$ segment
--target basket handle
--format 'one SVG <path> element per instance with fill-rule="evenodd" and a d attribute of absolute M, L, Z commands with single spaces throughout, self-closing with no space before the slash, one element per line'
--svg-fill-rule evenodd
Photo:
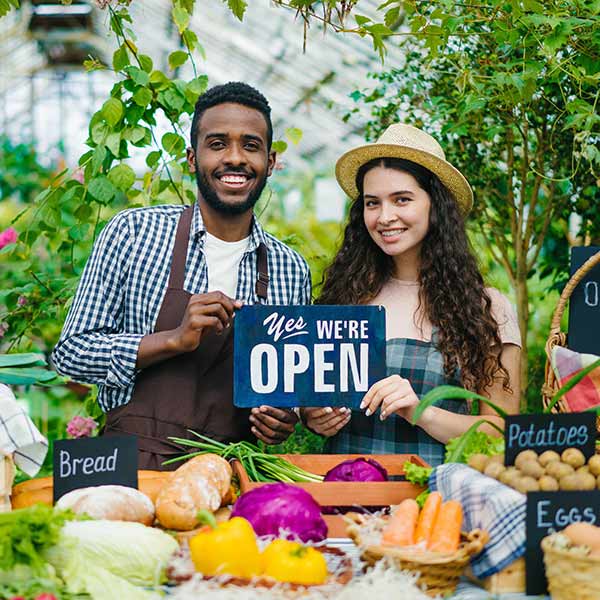
<path fill-rule="evenodd" d="M 586 260 L 583 264 L 572 276 L 563 290 L 552 318 L 549 338 L 559 333 L 560 331 L 560 323 L 567 303 L 574 289 L 587 273 L 598 264 L 600 263 L 600 250 L 598 252 Z"/>
<path fill-rule="evenodd" d="M 467 543 L 464 550 L 468 556 L 473 556 L 481 552 L 486 544 L 489 540 L 489 535 L 487 531 L 478 529 L 475 529 L 467 534 Z"/>

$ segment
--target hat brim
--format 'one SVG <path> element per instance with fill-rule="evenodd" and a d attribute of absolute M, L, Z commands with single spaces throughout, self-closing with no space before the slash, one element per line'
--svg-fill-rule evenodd
<path fill-rule="evenodd" d="M 337 181 L 348 196 L 354 200 L 358 198 L 359 191 L 356 185 L 356 176 L 361 166 L 375 159 L 382 158 L 399 158 L 409 160 L 426 168 L 437 176 L 455 199 L 463 215 L 467 214 L 471 209 L 473 204 L 473 192 L 468 182 L 461 172 L 448 162 L 432 154 L 418 149 L 396 144 L 385 144 L 375 143 L 361 146 L 344 153 L 337 162 L 335 170 Z"/>

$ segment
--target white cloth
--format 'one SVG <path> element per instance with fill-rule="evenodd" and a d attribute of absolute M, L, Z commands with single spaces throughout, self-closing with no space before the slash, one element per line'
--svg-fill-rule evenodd
<path fill-rule="evenodd" d="M 16 465 L 28 475 L 32 477 L 36 475 L 40 469 L 48 451 L 48 441 L 38 430 L 22 407 L 18 404 L 14 395 L 8 386 L 0 383 L 0 452 L 5 455 L 14 455 L 13 459 Z"/>
<path fill-rule="evenodd" d="M 208 292 L 215 291 L 220 291 L 232 298 L 236 299 L 239 266 L 243 256 L 249 247 L 250 237 L 234 242 L 228 242 L 220 239 L 206 232 L 205 236 L 204 251 L 208 272 Z"/>

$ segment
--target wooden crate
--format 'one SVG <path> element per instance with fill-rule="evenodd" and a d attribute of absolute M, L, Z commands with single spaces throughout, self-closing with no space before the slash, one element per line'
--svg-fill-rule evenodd
<path fill-rule="evenodd" d="M 382 482 L 331 482 L 299 483 L 293 484 L 306 490 L 323 506 L 343 507 L 356 505 L 368 507 L 377 507 L 397 504 L 407 498 L 414 498 L 422 492 L 424 488 L 405 481 L 396 481 Z M 321 455 L 280 455 L 294 464 L 312 473 L 323 475 L 332 468 L 345 460 L 366 457 L 360 454 L 341 454 L 331 455 L 323 454 Z M 427 463 L 415 454 L 402 454 L 398 455 L 374 455 L 368 456 L 381 464 L 388 472 L 389 476 L 404 476 L 403 464 L 408 461 L 420 466 L 429 467 Z M 242 493 L 264 485 L 264 483 L 251 481 L 244 467 L 237 461 L 233 461 L 233 472 L 237 475 Z M 328 537 L 347 537 L 345 523 L 341 515 L 323 515 L 329 529 Z"/>
<path fill-rule="evenodd" d="M 526 582 L 525 579 L 525 557 L 520 557 L 499 572 L 483 579 L 476 578 L 469 569 L 467 572 L 468 577 L 475 583 L 481 586 L 487 591 L 492 594 L 525 593 Z"/>

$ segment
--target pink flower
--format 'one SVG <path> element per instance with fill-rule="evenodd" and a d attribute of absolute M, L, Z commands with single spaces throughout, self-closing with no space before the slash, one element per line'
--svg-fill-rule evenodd
<path fill-rule="evenodd" d="M 77 415 L 71 419 L 67 426 L 66 431 L 69 436 L 73 438 L 90 437 L 94 430 L 98 427 L 98 423 L 90 417 L 84 417 Z"/>
<path fill-rule="evenodd" d="M 25 306 L 27 303 L 28 302 L 26 297 L 21 295 L 21 296 L 18 297 L 17 301 L 17 305 L 20 306 Z"/>
<path fill-rule="evenodd" d="M 11 227 L 0 233 L 0 250 L 6 246 L 10 244 L 15 243 L 18 237 L 18 232 L 13 228 Z"/>

